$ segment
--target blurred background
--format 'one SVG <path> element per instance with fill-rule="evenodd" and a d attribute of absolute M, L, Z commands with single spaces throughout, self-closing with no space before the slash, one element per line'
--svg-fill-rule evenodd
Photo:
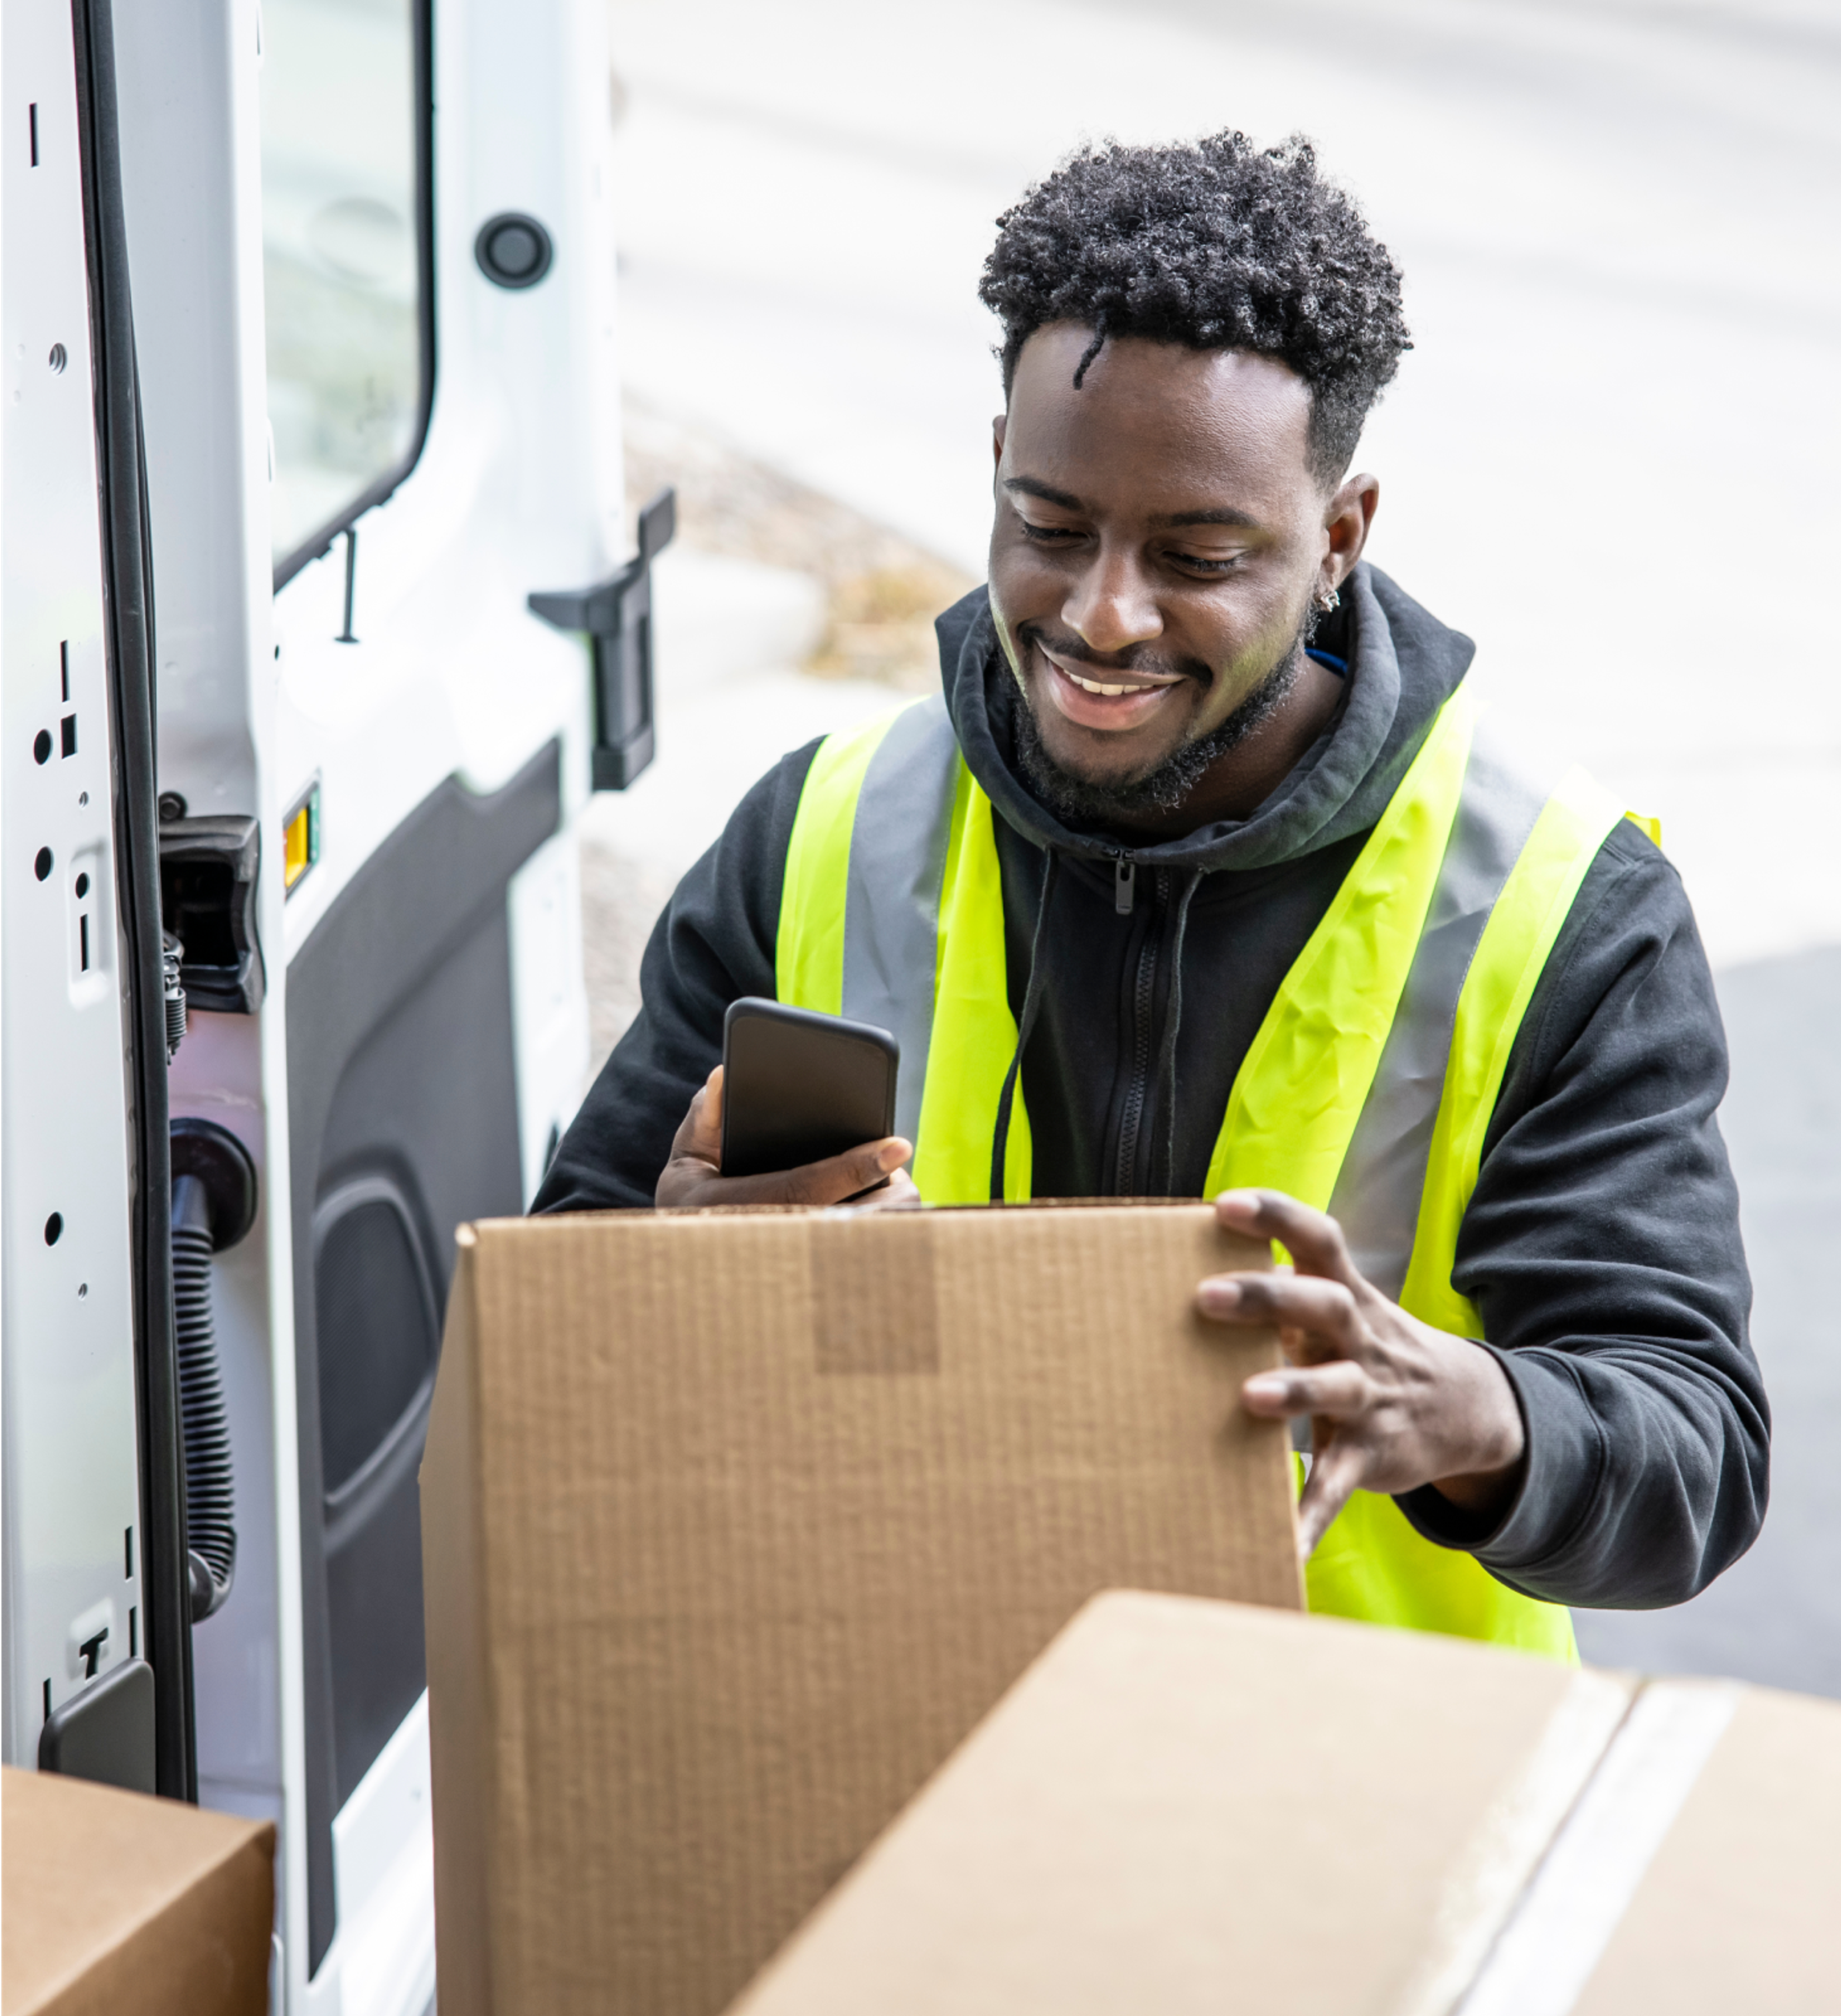
<path fill-rule="evenodd" d="M 1586 1656 L 1841 1693 L 1841 1359 L 1822 1259 L 1841 1202 L 1841 866 L 1832 836 L 1841 750 L 1832 607 L 1841 416 L 1841 6 L 1818 0 L 935 0 L 923 9 L 862 0 L 614 0 L 621 331 L 631 501 L 676 482 L 683 534 L 659 570 L 660 758 L 650 773 L 589 815 L 585 891 L 598 1061 L 636 1008 L 636 959 L 658 908 L 748 784 L 787 748 L 932 682 L 931 615 L 982 577 L 989 524 L 989 423 L 1001 398 L 977 279 L 999 212 L 1083 139 L 1189 137 L 1232 124 L 1267 142 L 1302 131 L 1402 265 L 1415 347 L 1371 423 L 1358 459 L 1382 484 L 1371 558 L 1479 646 L 1475 676 L 1526 743 L 1569 751 L 1664 826 L 1717 971 L 1734 1057 L 1724 1125 L 1740 1179 L 1757 1289 L 1755 1337 L 1777 1408 L 1774 1505 L 1760 1545 L 1704 1598 L 1675 1612 L 1580 1619 Z M 375 256 L 355 218 L 351 257 Z"/>

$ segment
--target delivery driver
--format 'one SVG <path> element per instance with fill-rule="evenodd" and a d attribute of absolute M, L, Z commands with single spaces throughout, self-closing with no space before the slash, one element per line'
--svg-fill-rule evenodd
<path fill-rule="evenodd" d="M 1209 1196 L 1234 1229 L 1283 1242 L 1294 1270 L 1202 1282 L 1199 1306 L 1221 1323 L 1278 1323 L 1292 1364 L 1246 1384 L 1253 1413 L 1309 1419 L 1315 1458 L 1300 1506 L 1313 1607 L 1569 1654 L 1567 1604 L 1650 1607 L 1690 1597 L 1751 1543 L 1766 1503 L 1768 1434 L 1732 1180 L 1715 1121 L 1727 1061 L 1710 973 L 1680 882 L 1649 833 L 1580 772 L 1528 777 L 1493 739 L 1465 679 L 1474 647 L 1361 559 L 1380 486 L 1347 470 L 1366 414 L 1408 344 L 1392 263 L 1299 142 L 1262 153 L 1231 131 L 1192 146 L 1105 149 L 1075 156 L 1003 218 L 981 290 L 1004 328 L 989 581 L 939 619 L 943 695 L 787 755 L 754 788 L 672 898 L 644 956 L 642 1007 L 560 1147 L 539 1208 L 839 1200 L 906 1163 L 928 1201 L 1117 1194 Z M 772 1179 L 724 1180 L 719 1169 L 719 1059 L 725 1007 L 753 994 L 879 1023 L 902 1039 L 899 1138 Z M 1474 505 L 1497 520 L 1503 595 L 1565 562 L 1565 527 L 1527 525 L 1510 471 Z"/>

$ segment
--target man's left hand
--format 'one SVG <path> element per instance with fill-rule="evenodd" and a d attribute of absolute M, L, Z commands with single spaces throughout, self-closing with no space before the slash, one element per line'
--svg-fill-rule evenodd
<path fill-rule="evenodd" d="M 1307 1558 L 1355 1489 L 1396 1494 L 1431 1484 L 1454 1503 L 1486 1523 L 1507 1509 L 1520 1481 L 1526 1435 L 1514 1392 L 1496 1357 L 1473 1341 L 1438 1330 L 1392 1303 L 1356 1271 L 1336 1222 L 1275 1190 L 1225 1192 L 1215 1203 L 1220 1224 L 1237 1233 L 1281 1241 L 1292 1256 L 1292 1269 L 1213 1276 L 1201 1283 L 1196 1299 L 1202 1314 L 1223 1323 L 1277 1326 L 1290 1366 L 1250 1377 L 1242 1388 L 1242 1404 L 1255 1416 L 1280 1419 L 1307 1414 L 1312 1418 L 1313 1465 L 1299 1507 L 1300 1553 Z"/>

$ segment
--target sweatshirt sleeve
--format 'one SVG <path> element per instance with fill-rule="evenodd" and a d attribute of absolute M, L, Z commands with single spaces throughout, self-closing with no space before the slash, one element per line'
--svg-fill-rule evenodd
<path fill-rule="evenodd" d="M 1453 1284 L 1475 1305 L 1518 1398 L 1528 1438 L 1524 1478 L 1513 1505 L 1484 1532 L 1429 1486 L 1397 1501 L 1426 1539 L 1468 1550 L 1503 1582 L 1529 1595 L 1577 1606 L 1647 1608 L 1681 1602 L 1702 1589 L 1749 1547 L 1760 1528 L 1767 1495 L 1769 1414 L 1759 1368 L 1747 1337 L 1751 1289 L 1739 1233 L 1738 1194 L 1715 1116 L 1728 1075 L 1725 1042 L 1711 975 L 1678 875 L 1648 839 L 1623 822 L 1600 850 L 1530 1004 L 1511 1056 L 1457 1245 Z"/>
<path fill-rule="evenodd" d="M 674 1137 L 695 1093 L 721 1059 L 724 1015 L 731 1001 L 748 995 L 775 995 L 776 944 L 785 862 L 800 795 L 817 741 L 785 758 L 743 798 L 719 841 L 684 877 L 654 929 L 641 963 L 641 1010 L 609 1057 L 563 1140 L 531 1208 L 534 1213 L 650 1206 Z"/>

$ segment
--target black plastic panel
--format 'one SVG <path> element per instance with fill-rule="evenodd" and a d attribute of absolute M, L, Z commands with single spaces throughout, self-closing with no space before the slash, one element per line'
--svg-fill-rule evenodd
<path fill-rule="evenodd" d="M 41 1726 L 38 1756 L 38 1769 L 148 1794 L 156 1791 L 156 1694 L 153 1671 L 145 1660 L 137 1658 L 124 1661 L 59 1708 Z"/>
<path fill-rule="evenodd" d="M 374 1176 L 344 1186 L 327 1196 L 316 1214 L 315 1271 L 319 1312 L 322 1489 L 331 1517 L 366 1481 L 370 1470 L 428 1394 L 438 1350 L 436 1304 L 423 1244 L 413 1226 L 411 1208 L 395 1183 Z"/>
<path fill-rule="evenodd" d="M 316 1971 L 336 1929 L 330 1823 L 425 1686 L 416 1471 L 424 1436 L 456 1224 L 522 1209 L 506 884 L 560 821 L 559 751 L 552 743 L 499 794 L 477 798 L 451 779 L 416 809 L 341 893 L 288 967 L 287 1020 L 301 1510 L 310 1968 Z"/>

